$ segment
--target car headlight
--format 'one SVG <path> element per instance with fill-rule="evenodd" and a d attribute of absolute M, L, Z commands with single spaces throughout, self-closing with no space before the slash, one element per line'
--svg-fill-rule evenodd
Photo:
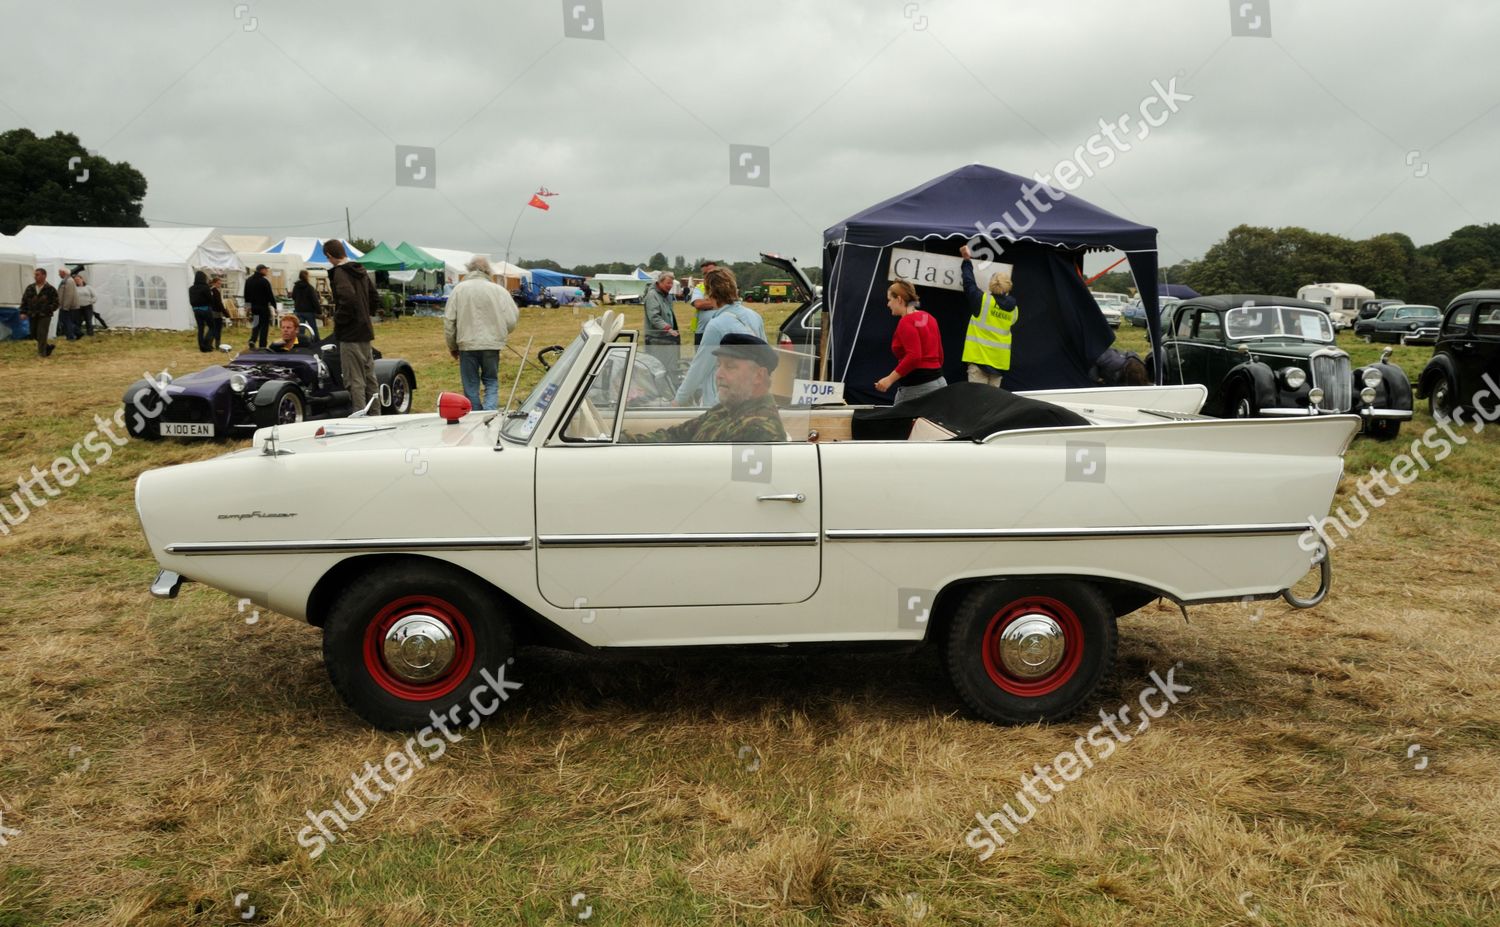
<path fill-rule="evenodd" d="M 243 393 L 247 387 L 248 379 L 243 373 L 233 373 L 229 379 L 229 385 L 232 391 L 239 393 Z"/>
<path fill-rule="evenodd" d="M 1314 406 L 1320 405 L 1324 398 L 1324 392 L 1321 388 L 1313 387 L 1309 392 L 1308 396 L 1310 404 Z"/>
<path fill-rule="evenodd" d="M 1293 366 L 1285 369 L 1282 373 L 1282 378 L 1283 382 L 1287 388 L 1294 390 L 1298 389 L 1306 383 L 1307 379 L 1307 375 L 1305 371 L 1300 368 Z"/>
<path fill-rule="evenodd" d="M 1379 385 L 1383 379 L 1380 371 L 1373 368 L 1365 368 L 1362 376 L 1363 382 L 1366 387 L 1373 388 Z"/>
<path fill-rule="evenodd" d="M 1360 398 L 1363 403 L 1367 405 L 1371 404 L 1375 401 L 1376 395 L 1376 390 L 1372 387 L 1368 386 L 1360 391 Z"/>

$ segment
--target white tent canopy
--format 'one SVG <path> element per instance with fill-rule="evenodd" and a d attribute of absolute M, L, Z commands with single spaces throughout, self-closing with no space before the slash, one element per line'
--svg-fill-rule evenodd
<path fill-rule="evenodd" d="M 465 266 L 469 260 L 477 254 L 481 254 L 490 260 L 494 274 L 519 277 L 525 280 L 530 278 L 530 272 L 513 264 L 494 259 L 487 253 L 438 248 L 417 245 L 424 251 L 445 262 L 445 276 L 448 282 L 455 283 L 459 281 L 465 272 Z"/>
<path fill-rule="evenodd" d="M 287 237 L 264 249 L 266 253 L 283 253 L 296 255 L 301 258 L 307 267 L 327 268 L 331 266 L 323 251 L 323 240 L 312 237 Z M 345 240 L 341 240 L 350 258 L 358 260 L 364 253 Z"/>
<path fill-rule="evenodd" d="M 47 264 L 85 265 L 89 283 L 96 292 L 95 310 L 110 326 L 186 330 L 195 327 L 186 292 L 197 269 L 230 273 L 244 270 L 240 260 L 214 228 L 116 228 L 27 226 L 12 241 Z"/>

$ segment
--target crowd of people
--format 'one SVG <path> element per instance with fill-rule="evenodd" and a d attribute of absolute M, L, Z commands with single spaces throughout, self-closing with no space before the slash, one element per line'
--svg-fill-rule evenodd
<path fill-rule="evenodd" d="M 70 341 L 94 336 L 96 322 L 101 328 L 106 327 L 95 311 L 96 293 L 86 281 L 82 268 L 61 267 L 57 271 L 58 281 L 55 286 L 49 282 L 46 268 L 34 268 L 34 282 L 25 288 L 20 305 L 21 317 L 29 320 L 39 357 L 50 357 L 57 346 L 49 342 L 53 317 L 57 316 L 57 333 L 59 338 Z"/>

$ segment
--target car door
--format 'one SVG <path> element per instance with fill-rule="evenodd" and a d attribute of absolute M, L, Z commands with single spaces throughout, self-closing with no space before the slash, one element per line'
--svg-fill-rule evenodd
<path fill-rule="evenodd" d="M 1466 350 L 1459 356 L 1463 358 L 1460 364 L 1460 396 L 1465 403 L 1481 389 L 1492 388 L 1484 379 L 1486 374 L 1492 382 L 1500 383 L 1500 301 L 1479 302 L 1475 309 L 1469 337 L 1464 342 Z"/>
<path fill-rule="evenodd" d="M 1191 335 L 1197 311 L 1196 307 L 1185 307 L 1173 313 L 1163 310 L 1162 315 L 1162 326 L 1165 339 L 1164 352 L 1165 358 L 1163 383 L 1180 385 L 1201 382 L 1190 378 L 1189 369 L 1193 366 L 1198 348 L 1191 342 Z"/>
<path fill-rule="evenodd" d="M 692 415 L 669 407 L 620 411 L 624 377 L 609 386 L 614 404 L 586 382 L 583 394 L 593 396 L 594 419 L 579 425 L 583 403 L 576 403 L 556 435 L 537 451 L 535 487 L 538 584 L 544 599 L 560 607 L 617 608 L 780 604 L 804 601 L 815 593 L 821 576 L 821 500 L 817 446 L 810 444 L 626 443 L 616 438 L 645 419 L 650 426 Z M 629 346 L 612 345 L 591 376 L 597 379 L 608 367 L 610 355 Z"/>
<path fill-rule="evenodd" d="M 1211 394 L 1219 388 L 1230 370 L 1238 363 L 1238 355 L 1227 350 L 1224 343 L 1223 316 L 1217 309 L 1203 308 L 1198 313 L 1193 332 L 1193 342 L 1195 346 L 1195 381 L 1208 387 Z"/>

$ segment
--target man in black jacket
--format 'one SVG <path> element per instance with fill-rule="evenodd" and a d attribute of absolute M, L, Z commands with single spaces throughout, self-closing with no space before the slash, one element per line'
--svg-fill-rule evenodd
<path fill-rule="evenodd" d="M 378 303 L 378 296 L 373 279 L 360 263 L 349 260 L 343 243 L 335 238 L 324 243 L 324 252 L 333 266 L 329 272 L 329 282 L 333 300 L 334 339 L 339 345 L 342 379 L 351 396 L 355 410 L 363 409 L 369 403 L 369 415 L 379 415 L 381 411 L 378 382 L 374 371 L 372 314 Z"/>
<path fill-rule="evenodd" d="M 250 348 L 255 348 L 258 337 L 260 348 L 266 348 L 273 310 L 276 300 L 269 278 L 269 271 L 266 265 L 256 265 L 254 273 L 247 279 L 244 289 L 244 298 L 252 317 L 252 326 L 249 343 Z"/>
<path fill-rule="evenodd" d="M 21 299 L 20 310 L 22 316 L 29 318 L 32 334 L 37 344 L 38 355 L 44 358 L 50 356 L 56 346 L 48 344 L 49 329 L 52 322 L 53 314 L 58 308 L 58 292 L 48 281 L 47 270 L 38 267 L 34 271 L 35 282 L 26 288 Z"/>

